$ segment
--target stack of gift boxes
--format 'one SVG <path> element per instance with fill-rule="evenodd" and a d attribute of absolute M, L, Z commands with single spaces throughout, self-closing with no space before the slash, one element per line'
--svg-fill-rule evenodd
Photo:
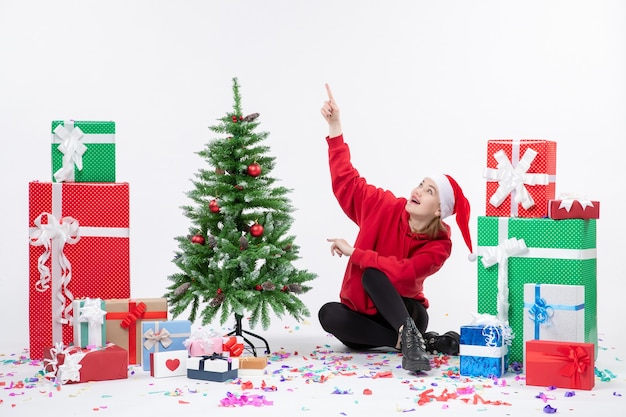
<path fill-rule="evenodd" d="M 460 374 L 470 376 L 498 377 L 505 373 L 511 364 L 525 371 L 527 385 L 590 389 L 594 386 L 594 359 L 597 352 L 596 281 L 596 221 L 599 217 L 599 202 L 574 197 L 556 198 L 556 142 L 547 140 L 489 140 L 487 144 L 486 191 L 486 212 L 477 219 L 477 238 L 478 314 L 474 323 L 461 327 Z"/>
<path fill-rule="evenodd" d="M 31 359 L 43 359 L 46 373 L 62 383 L 93 381 L 128 378 L 128 365 L 140 365 L 154 377 L 186 375 L 192 378 L 220 381 L 237 376 L 238 362 L 235 358 L 243 352 L 242 336 L 220 337 L 220 346 L 214 345 L 198 357 L 196 351 L 190 359 L 191 322 L 185 320 L 168 320 L 168 307 L 166 298 L 130 298 L 129 218 L 129 183 L 116 182 L 116 168 L 115 121 L 53 121 L 51 128 L 52 182 L 32 181 L 29 186 L 29 344 Z"/>

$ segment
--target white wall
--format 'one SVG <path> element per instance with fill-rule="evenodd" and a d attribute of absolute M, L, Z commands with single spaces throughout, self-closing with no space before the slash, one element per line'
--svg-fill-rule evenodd
<path fill-rule="evenodd" d="M 245 113 L 260 112 L 261 130 L 271 132 L 267 143 L 277 160 L 273 175 L 293 191 L 294 233 L 301 248 L 300 266 L 320 275 L 305 298 L 317 323 L 316 311 L 323 302 L 336 299 L 346 260 L 330 257 L 326 237 L 354 238 L 355 229 L 342 215 L 330 191 L 326 159 L 325 124 L 318 112 L 325 97 L 324 82 L 329 82 L 342 109 L 345 135 L 352 147 L 354 163 L 369 181 L 404 196 L 425 175 L 446 170 L 460 181 L 473 206 L 471 225 L 475 240 L 476 216 L 484 214 L 486 141 L 493 138 L 543 138 L 558 141 L 557 193 L 574 192 L 602 202 L 598 229 L 599 332 L 619 327 L 613 312 L 623 299 L 623 254 L 625 193 L 621 190 L 626 131 L 626 3 L 619 1 L 391 1 L 383 2 L 162 0 L 58 1 L 0 0 L 0 123 L 4 145 L 0 154 L 3 231 L 0 235 L 2 344 L 12 341 L 18 346 L 28 346 L 27 182 L 51 180 L 49 145 L 51 119 L 113 120 L 117 122 L 117 180 L 131 183 L 131 290 L 134 297 L 162 296 L 169 274 L 177 271 L 171 261 L 177 235 L 186 234 L 189 224 L 179 207 L 189 202 L 184 194 L 202 161 L 196 154 L 211 137 L 207 127 L 232 108 L 231 78 L 239 77 Z M 467 251 L 455 227 L 453 256 L 441 271 L 427 281 L 432 329 L 443 331 L 467 323 L 476 307 L 476 265 L 466 261 Z"/>

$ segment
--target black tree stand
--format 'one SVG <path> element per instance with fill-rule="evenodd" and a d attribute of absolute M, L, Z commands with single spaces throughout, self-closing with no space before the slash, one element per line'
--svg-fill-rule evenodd
<path fill-rule="evenodd" d="M 267 340 L 261 336 L 246 330 L 242 329 L 242 320 L 243 316 L 236 313 L 235 316 L 236 321 L 234 330 L 228 333 L 227 336 L 235 335 L 237 336 L 241 336 L 246 344 L 247 344 L 255 357 L 257 356 L 256 349 L 254 345 L 244 334 L 249 335 L 258 339 L 262 341 L 265 345 L 266 350 L 265 354 L 270 354 L 270 348 Z"/>

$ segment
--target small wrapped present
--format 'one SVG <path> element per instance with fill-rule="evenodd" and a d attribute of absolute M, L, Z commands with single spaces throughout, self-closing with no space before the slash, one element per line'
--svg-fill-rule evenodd
<path fill-rule="evenodd" d="M 161 378 L 179 376 L 186 376 L 186 363 L 188 356 L 186 350 L 175 350 L 173 351 L 167 351 L 150 353 L 149 361 L 150 375 L 155 378 Z"/>
<path fill-rule="evenodd" d="M 590 343 L 581 343 L 541 340 L 528 340 L 526 344 L 526 384 L 532 386 L 540 386 L 544 387 L 553 386 L 560 388 L 590 390 L 594 387 L 595 381 L 594 352 L 594 345 Z"/>
<path fill-rule="evenodd" d="M 478 319 L 469 325 L 461 326 L 460 331 L 460 347 L 459 351 L 460 369 L 459 373 L 464 376 L 481 377 L 499 377 L 506 373 L 508 368 L 508 345 L 510 337 L 510 328 L 499 323 L 494 316 L 493 320 L 486 320 L 482 323 Z"/>
<path fill-rule="evenodd" d="M 115 122 L 111 121 L 52 121 L 52 145 L 51 149 L 53 182 L 115 182 L 116 176 L 116 167 Z"/>
<path fill-rule="evenodd" d="M 65 347 L 60 343 L 53 347 L 44 348 L 44 370 L 46 377 L 58 380 L 61 384 L 109 380 L 128 379 L 128 351 L 112 343 L 100 348 L 84 349 L 74 346 Z"/>
<path fill-rule="evenodd" d="M 585 342 L 585 317 L 584 313 L 585 301 L 585 287 L 581 285 L 538 284 L 524 284 L 524 307 L 526 314 L 524 325 L 524 341 L 531 340 L 541 340 Z"/>
<path fill-rule="evenodd" d="M 191 322 L 188 320 L 174 320 L 170 321 L 150 321 L 142 322 L 142 338 L 143 342 L 142 353 L 142 366 L 144 370 L 150 371 L 150 354 L 155 352 L 184 350 L 187 356 L 187 352 L 184 345 L 184 341 L 190 336 L 191 330 Z"/>
<path fill-rule="evenodd" d="M 238 357 L 243 353 L 244 349 L 244 341 L 242 336 L 227 336 L 223 338 L 222 346 L 223 354 L 233 357 Z"/>
<path fill-rule="evenodd" d="M 191 334 L 191 336 L 183 342 L 184 345 L 188 352 L 189 356 L 209 356 L 215 353 L 220 355 L 223 351 L 223 336 L 215 331 L 210 331 L 203 328 L 199 328 Z"/>
<path fill-rule="evenodd" d="M 229 380 L 238 378 L 238 358 L 233 358 L 215 354 L 214 355 L 199 357 L 189 357 L 187 360 L 187 376 L 191 379 L 197 379 L 218 382 L 223 382 Z"/>
<path fill-rule="evenodd" d="M 128 350 L 129 354 L 129 363 L 132 365 L 140 364 L 142 357 L 142 323 L 145 321 L 162 321 L 168 319 L 167 302 L 166 298 L 150 298 L 136 299 L 127 298 L 123 299 L 105 299 L 105 305 L 107 313 L 106 318 L 106 329 L 108 341 L 116 344 Z"/>
<path fill-rule="evenodd" d="M 254 376 L 263 375 L 267 366 L 268 362 L 268 357 L 243 356 L 245 357 L 239 357 L 239 376 Z"/>
<path fill-rule="evenodd" d="M 565 196 L 560 199 L 553 199 L 548 201 L 548 217 L 555 220 L 570 219 L 599 219 L 600 202 Z"/>
<path fill-rule="evenodd" d="M 43 348 L 58 343 L 69 345 L 73 340 L 73 300 L 87 297 L 105 299 L 130 297 L 129 234 L 129 185 L 125 183 L 46 183 L 34 181 L 29 184 L 29 339 L 31 359 L 42 359 Z"/>
<path fill-rule="evenodd" d="M 106 314 L 104 301 L 100 299 L 92 299 L 89 298 L 80 300 L 74 300 L 73 304 L 74 316 L 74 345 L 82 348 L 91 347 L 101 347 L 107 344 L 106 335 L 106 331 L 105 318 Z"/>
<path fill-rule="evenodd" d="M 529 139 L 515 140 L 506 139 L 502 140 L 489 140 L 487 146 L 487 167 L 483 175 L 487 179 L 486 190 L 486 216 L 539 218 L 547 216 L 547 202 L 555 197 L 556 163 L 556 142 L 542 139 L 533 140 Z"/>

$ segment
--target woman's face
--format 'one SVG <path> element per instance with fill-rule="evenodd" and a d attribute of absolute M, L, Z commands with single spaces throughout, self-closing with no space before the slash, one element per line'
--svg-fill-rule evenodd
<path fill-rule="evenodd" d="M 423 218 L 423 219 L 428 220 L 440 216 L 440 202 L 439 191 L 434 181 L 427 177 L 414 189 L 412 190 L 406 206 L 406 210 L 410 215 Z"/>

